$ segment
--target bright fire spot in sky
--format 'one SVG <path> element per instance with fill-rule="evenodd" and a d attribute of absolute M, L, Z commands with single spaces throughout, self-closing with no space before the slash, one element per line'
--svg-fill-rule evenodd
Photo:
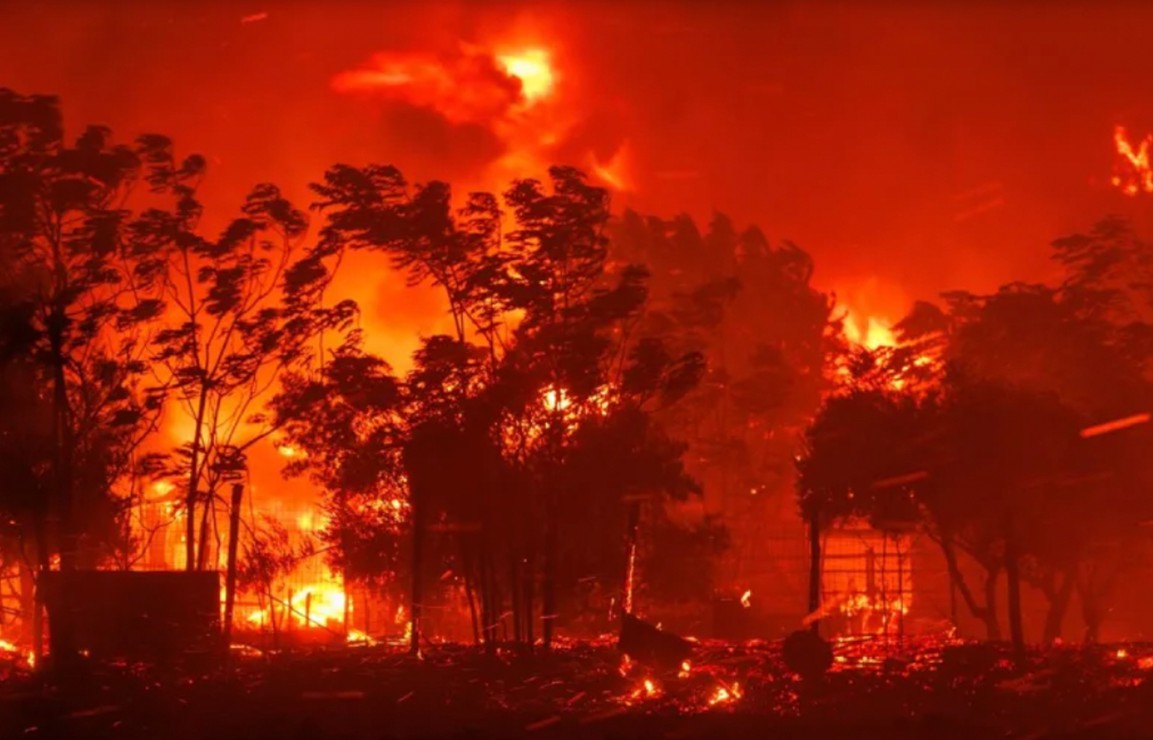
<path fill-rule="evenodd" d="M 555 76 L 547 51 L 535 47 L 519 53 L 499 54 L 497 60 L 507 73 L 520 81 L 522 94 L 529 105 L 549 96 L 553 89 L 555 81 Z"/>

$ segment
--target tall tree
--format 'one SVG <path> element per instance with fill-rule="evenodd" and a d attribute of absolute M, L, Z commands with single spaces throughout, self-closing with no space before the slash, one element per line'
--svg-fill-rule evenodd
<path fill-rule="evenodd" d="M 324 306 L 324 290 L 330 278 L 323 248 L 305 246 L 307 217 L 283 198 L 276 186 L 266 184 L 255 187 L 243 206 L 243 215 L 230 223 L 216 240 L 196 233 L 202 209 L 191 190 L 186 190 L 177 214 L 154 213 L 142 240 L 163 251 L 165 262 L 164 294 L 171 308 L 170 324 L 155 337 L 156 357 L 167 368 L 168 380 L 177 401 L 175 410 L 185 422 L 177 425 L 182 437 L 163 473 L 179 481 L 184 499 L 185 567 L 190 570 L 207 568 L 211 552 L 219 551 L 219 535 L 213 543 L 219 492 L 224 484 L 237 480 L 247 466 L 246 451 L 275 431 L 274 420 L 263 412 L 284 372 L 313 358 L 313 340 L 327 329 L 347 327 L 357 308 L 350 300 Z M 154 168 L 170 178 L 172 162 L 157 159 Z"/>

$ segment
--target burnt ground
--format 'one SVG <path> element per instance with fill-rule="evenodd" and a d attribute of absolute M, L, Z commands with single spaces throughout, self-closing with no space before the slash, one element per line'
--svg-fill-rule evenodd
<path fill-rule="evenodd" d="M 1057 648 L 1016 662 L 1004 646 L 925 640 L 884 647 L 876 643 L 840 644 L 832 672 L 816 682 L 791 675 L 782 664 L 779 643 L 698 643 L 688 675 L 655 674 L 635 665 L 623 676 L 620 656 L 609 643 L 568 643 L 548 655 L 489 655 L 468 646 L 432 646 L 420 660 L 386 646 L 346 647 L 280 654 L 236 656 L 231 669 L 192 670 L 187 668 L 123 664 L 89 665 L 85 675 L 62 687 L 14 669 L 0 684 L 0 738 L 105 738 L 256 739 L 453 737 L 458 738 L 726 738 L 730 737 L 825 738 L 1153 737 L 1153 645 Z"/>

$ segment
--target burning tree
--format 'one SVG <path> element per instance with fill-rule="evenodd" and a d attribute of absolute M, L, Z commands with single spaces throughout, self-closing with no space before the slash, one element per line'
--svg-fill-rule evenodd
<path fill-rule="evenodd" d="M 412 522 L 413 650 L 419 646 L 423 586 L 431 552 L 437 562 L 455 565 L 469 592 L 480 594 L 479 621 L 487 644 L 494 645 L 505 599 L 512 600 L 514 636 L 532 644 L 538 604 L 547 646 L 559 608 L 559 590 L 571 585 L 579 566 L 562 567 L 569 559 L 596 568 L 578 555 L 585 533 L 570 524 L 578 515 L 584 522 L 595 496 L 602 510 L 619 512 L 619 527 L 600 528 L 589 522 L 589 532 L 606 531 L 613 544 L 624 541 L 626 495 L 683 496 L 692 490 L 679 467 L 680 450 L 645 421 L 650 408 L 675 401 L 695 384 L 702 364 L 698 355 L 673 356 L 654 338 L 630 348 L 625 329 L 645 301 L 645 271 L 633 267 L 614 280 L 605 272 L 606 246 L 602 232 L 608 217 L 606 194 L 573 169 L 553 168 L 551 194 L 537 181 L 519 181 L 505 194 L 516 228 L 502 238 L 500 225 L 505 215 L 492 195 L 473 194 L 454 212 L 446 185 L 434 183 L 410 189 L 395 169 L 335 167 L 316 188 L 329 219 L 321 239 L 332 256 L 347 248 L 383 250 L 416 282 L 429 281 L 443 288 L 457 335 L 427 338 L 397 400 L 396 413 L 403 423 L 374 470 L 382 474 L 398 461 L 402 474 L 389 474 L 390 481 L 403 482 Z M 612 439 L 634 465 L 590 466 L 580 451 Z M 306 448 L 324 435 L 308 434 L 310 419 L 300 418 L 297 436 Z M 335 458 L 322 449 L 319 466 Z M 429 532 L 449 534 L 429 542 Z"/>
<path fill-rule="evenodd" d="M 246 451 L 276 430 L 262 409 L 285 371 L 312 360 L 312 341 L 325 330 L 346 326 L 357 308 L 348 300 L 326 308 L 322 298 L 330 276 L 323 263 L 321 251 L 304 247 L 307 219 L 270 184 L 258 185 L 245 201 L 242 217 L 233 221 L 216 240 L 196 233 L 202 211 L 192 183 L 180 186 L 181 207 L 176 214 L 154 213 L 142 237 L 164 256 L 164 295 L 171 307 L 169 325 L 155 337 L 156 359 L 168 370 L 168 381 L 185 422 L 179 426 L 183 439 L 160 470 L 165 477 L 179 481 L 184 500 L 185 566 L 189 571 L 208 568 L 220 486 L 239 480 L 246 468 Z M 165 178 L 181 177 L 170 160 L 158 158 L 153 166 Z"/>
<path fill-rule="evenodd" d="M 35 445 L 42 457 L 29 459 L 19 521 L 28 556 L 39 573 L 47 569 L 55 556 L 63 569 L 95 565 L 121 535 L 114 521 L 123 512 L 123 500 L 112 496 L 112 486 L 133 471 L 138 446 L 154 428 L 162 404 L 163 390 L 151 380 L 147 358 L 150 339 L 164 307 L 161 291 L 163 256 L 150 241 L 138 238 L 157 214 L 180 211 L 178 182 L 201 167 L 201 159 L 192 156 L 166 178 L 153 168 L 156 160 L 172 158 L 169 142 L 161 137 L 144 136 L 133 146 L 113 145 L 107 128 L 90 126 L 71 144 L 64 139 L 59 108 L 55 98 L 20 95 L 0 89 L 0 247 L 3 251 L 5 291 L 21 331 L 13 337 L 26 359 L 12 366 L 42 405 L 25 410 L 48 418 L 27 428 L 44 430 L 43 442 Z M 142 181 L 158 206 L 136 217 L 127 209 L 127 202 Z"/>
<path fill-rule="evenodd" d="M 729 218 L 717 214 L 703 233 L 686 215 L 666 220 L 626 212 L 614 226 L 611 253 L 616 259 L 642 262 L 653 268 L 652 295 L 641 331 L 663 337 L 680 351 L 700 351 L 707 359 L 707 370 L 699 385 L 684 400 L 661 413 L 662 424 L 689 443 L 686 459 L 690 471 L 700 479 L 733 533 L 735 563 L 725 568 L 726 585 L 747 584 L 750 566 L 774 567 L 771 559 L 759 556 L 767 525 L 792 515 L 788 493 L 801 434 L 831 384 L 833 362 L 839 351 L 831 298 L 811 286 L 813 266 L 810 256 L 792 242 L 772 246 L 756 226 L 739 232 Z"/>

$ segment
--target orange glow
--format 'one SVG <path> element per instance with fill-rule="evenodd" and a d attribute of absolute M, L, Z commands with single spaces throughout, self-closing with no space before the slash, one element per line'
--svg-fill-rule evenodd
<path fill-rule="evenodd" d="M 614 190 L 621 191 L 632 190 L 631 183 L 629 162 L 631 154 L 630 144 L 626 141 L 616 150 L 607 162 L 600 162 L 595 155 L 590 155 L 590 162 L 592 173 L 604 183 Z"/>
<path fill-rule="evenodd" d="M 1080 431 L 1081 438 L 1088 438 L 1093 437 L 1149 422 L 1151 417 L 1149 413 L 1141 413 L 1101 424 L 1085 428 Z"/>
<path fill-rule="evenodd" d="M 855 314 L 846 307 L 839 307 L 837 313 L 844 316 L 843 323 L 843 332 L 845 337 L 850 343 L 861 346 L 872 351 L 884 347 L 892 347 L 897 345 L 897 341 L 889 323 L 873 316 L 860 316 Z"/>
<path fill-rule="evenodd" d="M 753 590 L 749 589 L 744 592 L 740 598 L 740 603 L 743 608 L 751 608 L 751 599 L 752 591 Z"/>
<path fill-rule="evenodd" d="M 346 600 L 346 596 L 342 587 L 335 583 L 315 583 L 301 589 L 293 594 L 287 612 L 293 623 L 301 627 L 311 627 L 326 628 L 331 623 L 343 623 Z M 270 618 L 269 610 L 263 609 L 250 614 L 247 621 L 260 625 L 265 624 Z"/>
<path fill-rule="evenodd" d="M 678 678 L 686 678 L 690 674 L 692 666 L 691 662 L 688 660 L 686 660 L 681 663 L 680 669 L 678 673 Z"/>
<path fill-rule="evenodd" d="M 553 90 L 555 77 L 548 52 L 540 48 L 532 48 L 516 53 L 498 54 L 496 59 L 509 76 L 517 79 L 521 86 L 521 93 L 527 105 L 531 105 L 543 98 L 548 97 Z"/>
<path fill-rule="evenodd" d="M 735 682 L 728 686 L 722 684 L 716 687 L 708 702 L 709 706 L 714 706 L 738 700 L 741 698 L 742 694 L 739 683 Z"/>
<path fill-rule="evenodd" d="M 1118 157 L 1111 183 L 1128 196 L 1135 196 L 1141 193 L 1153 193 L 1153 168 L 1150 164 L 1150 150 L 1153 145 L 1153 134 L 1147 134 L 1135 148 L 1129 139 L 1125 127 L 1116 125 L 1114 132 L 1114 142 Z"/>
<path fill-rule="evenodd" d="M 653 698 L 657 696 L 661 693 L 658 685 L 650 678 L 645 678 L 641 683 L 628 697 L 629 702 Z"/>

